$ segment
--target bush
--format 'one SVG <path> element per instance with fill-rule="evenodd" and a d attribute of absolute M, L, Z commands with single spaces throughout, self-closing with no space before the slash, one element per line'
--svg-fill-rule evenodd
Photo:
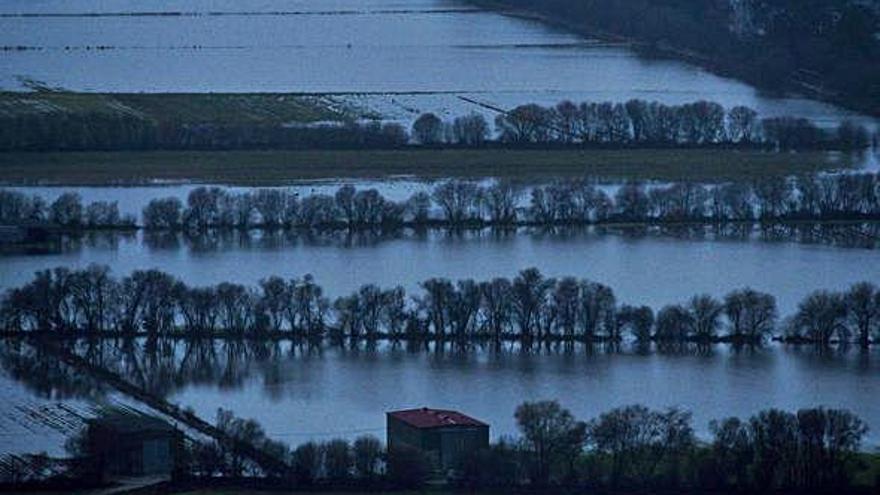
<path fill-rule="evenodd" d="M 422 451 L 406 446 L 400 446 L 389 450 L 388 455 L 388 479 L 391 484 L 397 488 L 410 489 L 416 489 L 422 487 L 427 480 L 431 470 L 431 464 L 429 460 Z"/>

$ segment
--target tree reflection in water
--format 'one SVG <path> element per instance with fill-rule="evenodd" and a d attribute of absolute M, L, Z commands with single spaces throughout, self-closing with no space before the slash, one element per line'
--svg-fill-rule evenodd
<path fill-rule="evenodd" d="M 384 359 L 393 360 L 401 354 L 424 354 L 433 362 L 465 367 L 476 361 L 488 360 L 501 366 L 508 366 L 518 358 L 554 358 L 565 364 L 569 359 L 626 356 L 638 358 L 659 358 L 698 357 L 704 359 L 759 359 L 764 355 L 785 354 L 810 361 L 811 365 L 838 367 L 845 363 L 863 371 L 871 366 L 871 353 L 851 348 L 787 347 L 723 346 L 681 342 L 651 344 L 639 343 L 596 343 L 550 342 L 528 346 L 515 342 L 487 343 L 466 343 L 427 341 L 350 341 L 322 344 L 305 341 L 241 339 L 193 339 L 160 337 L 127 339 L 120 338 L 68 340 L 64 345 L 93 366 L 112 372 L 132 384 L 157 397 L 167 397 L 189 386 L 206 386 L 226 390 L 241 389 L 250 378 L 259 377 L 268 393 L 285 380 L 284 364 L 299 361 L 326 361 L 328 351 L 335 354 L 333 359 L 378 361 Z M 96 399 L 108 393 L 109 387 L 92 379 L 88 374 L 64 364 L 37 343 L 11 337 L 0 342 L 0 364 L 12 379 L 25 385 L 38 396 L 59 399 L 75 398 Z"/>

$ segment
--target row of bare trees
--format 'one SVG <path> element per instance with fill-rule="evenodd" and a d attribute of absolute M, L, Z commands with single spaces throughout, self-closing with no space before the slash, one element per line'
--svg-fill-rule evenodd
<path fill-rule="evenodd" d="M 727 110 L 717 102 L 701 101 L 680 105 L 671 105 L 635 99 L 623 103 L 562 101 L 554 106 L 546 107 L 536 104 L 521 105 L 509 111 L 501 111 L 495 120 L 495 137 L 499 142 L 511 145 L 529 145 L 542 144 L 596 146 L 708 146 L 722 144 L 744 146 L 763 146 L 784 150 L 832 148 L 854 150 L 870 146 L 870 132 L 862 125 L 846 120 L 833 130 L 821 129 L 808 119 L 788 117 L 761 118 L 755 110 L 744 106 L 737 106 Z M 410 136 L 417 144 L 437 146 L 447 144 L 479 147 L 493 138 L 489 125 L 481 115 L 473 114 L 446 122 L 432 113 L 424 113 L 414 122 Z"/>
<path fill-rule="evenodd" d="M 512 487 L 528 484 L 542 486 L 571 486 L 624 492 L 646 490 L 696 491 L 791 491 L 850 487 L 864 467 L 859 461 L 861 442 L 868 429 L 866 424 L 849 410 L 818 408 L 800 409 L 795 413 L 774 409 L 761 411 L 746 419 L 732 417 L 710 422 L 711 438 L 707 443 L 698 439 L 693 429 L 691 412 L 680 409 L 653 410 L 641 405 L 624 406 L 606 412 L 587 422 L 580 421 L 555 401 L 522 403 L 514 413 L 521 436 L 494 444 L 489 450 L 476 453 L 463 469 L 461 482 L 470 489 Z"/>
<path fill-rule="evenodd" d="M 801 409 L 794 413 L 777 409 L 762 410 L 748 418 L 730 417 L 709 422 L 710 437 L 704 440 L 696 436 L 691 412 L 678 408 L 655 410 L 642 405 L 628 405 L 607 411 L 588 421 L 581 421 L 554 400 L 520 403 L 514 414 L 519 434 L 465 454 L 449 479 L 458 488 L 473 490 L 575 488 L 621 492 L 655 490 L 770 492 L 796 493 L 805 490 L 851 489 L 866 467 L 860 449 L 868 428 L 864 421 L 848 410 L 819 407 Z M 366 434 L 351 442 L 345 439 L 303 443 L 291 451 L 284 444 L 268 440 L 257 422 L 237 418 L 220 409 L 217 424 L 238 438 L 269 449 L 292 467 L 288 476 L 296 486 L 322 485 L 326 487 L 361 486 L 413 488 L 424 487 L 434 467 L 425 452 L 405 445 L 387 448 L 376 438 Z M 198 477 L 257 475 L 243 461 L 216 444 L 194 444 L 187 471 Z"/>
<path fill-rule="evenodd" d="M 38 195 L 27 195 L 17 191 L 0 189 L 0 224 L 14 225 L 31 224 L 49 224 L 74 229 L 103 229 L 132 228 L 136 226 L 137 220 L 133 215 L 121 215 L 117 202 L 99 201 L 84 204 L 79 194 L 74 192 L 65 192 L 50 203 Z"/>
<path fill-rule="evenodd" d="M 232 412 L 221 408 L 217 411 L 216 426 L 237 440 L 251 444 L 291 467 L 288 473 L 268 473 L 288 476 L 297 484 L 310 485 L 319 481 L 326 481 L 338 484 L 349 482 L 371 483 L 379 481 L 387 470 L 382 470 L 390 463 L 383 444 L 375 437 L 368 435 L 361 436 L 352 443 L 344 439 L 336 439 L 325 442 L 307 442 L 292 450 L 284 443 L 268 438 L 261 425 L 254 420 L 236 417 Z M 246 458 L 238 455 L 216 442 L 194 442 L 188 450 L 186 469 L 191 476 L 210 478 L 218 476 L 238 478 L 245 476 L 259 476 L 266 473 Z"/>
<path fill-rule="evenodd" d="M 190 115 L 198 122 L 187 122 L 168 118 L 167 113 L 115 114 L 112 107 L 106 112 L 8 112 L 0 117 L 0 151 L 150 150 L 343 149 L 398 149 L 412 145 L 436 147 L 452 146 L 464 148 L 554 146 L 645 147 L 703 147 L 715 145 L 787 149 L 863 149 L 870 145 L 871 135 L 865 127 L 852 121 L 844 121 L 835 129 L 822 129 L 809 119 L 787 116 L 762 119 L 754 109 L 743 106 L 726 109 L 717 102 L 699 101 L 677 105 L 634 99 L 624 103 L 563 101 L 548 107 L 532 103 L 508 110 L 482 105 L 497 114 L 493 127 L 481 113 L 474 112 L 445 121 L 433 113 L 421 114 L 408 131 L 401 123 L 372 120 L 365 123 L 341 120 L 309 123 L 292 123 L 285 119 L 258 117 L 246 122 L 224 122 L 215 115 Z M 136 106 L 144 102 L 129 102 Z"/>
<path fill-rule="evenodd" d="M 630 181 L 612 190 L 599 187 L 587 180 L 561 181 L 529 188 L 506 180 L 485 184 L 469 181 L 449 180 L 436 185 L 431 192 L 418 192 L 402 202 L 385 198 L 377 189 L 358 189 L 351 185 L 343 185 L 333 194 L 313 194 L 304 197 L 285 189 L 259 189 L 242 193 L 233 193 L 218 187 L 199 187 L 190 192 L 185 203 L 174 197 L 154 199 L 142 210 L 142 227 L 153 230 L 185 230 L 197 233 L 212 229 L 287 229 L 291 228 L 392 230 L 407 226 L 452 226 L 579 225 L 621 222 L 694 222 L 709 223 L 799 220 L 870 220 L 880 218 L 880 174 L 805 175 L 792 178 L 770 177 L 750 182 L 736 182 L 713 185 L 685 182 L 657 186 Z M 116 202 L 96 201 L 84 207 L 77 193 L 64 193 L 49 205 L 40 196 L 28 196 L 18 191 L 0 190 L 0 224 L 48 224 L 73 229 L 132 228 L 137 221 L 130 215 L 120 215 Z"/>
<path fill-rule="evenodd" d="M 479 340 L 538 342 L 561 341 L 621 341 L 629 337 L 641 342 L 710 342 L 762 343 L 777 330 L 778 312 L 774 296 L 749 289 L 731 291 L 721 301 L 709 295 L 697 295 L 683 304 L 667 305 L 655 313 L 651 307 L 619 304 L 612 288 L 585 279 L 546 277 L 533 267 L 522 271 L 512 279 L 496 278 L 489 281 L 430 279 L 420 283 L 421 293 L 408 297 L 403 287 L 385 289 L 366 284 L 352 294 L 331 301 L 311 276 L 289 280 L 271 276 L 252 288 L 228 282 L 206 287 L 192 287 L 159 270 L 136 271 L 120 280 L 111 276 L 107 266 L 92 266 L 83 270 L 56 269 L 37 272 L 31 283 L 7 291 L 0 303 L 0 323 L 6 332 L 37 331 L 61 334 L 81 332 L 109 332 L 129 334 L 205 336 L 218 335 L 262 336 L 278 334 L 319 339 L 326 336 L 336 339 L 433 339 L 465 342 Z M 880 328 L 880 291 L 871 283 L 861 283 L 842 293 L 820 291 L 807 296 L 783 326 L 788 340 L 828 344 L 835 340 L 850 342 L 855 338 L 864 348 L 872 344 Z"/>
<path fill-rule="evenodd" d="M 497 181 L 491 184 L 454 180 L 439 183 L 431 192 L 417 192 L 405 201 L 397 202 L 385 198 L 375 189 L 358 189 L 350 185 L 341 186 L 334 195 L 316 194 L 301 198 L 292 192 L 276 189 L 262 189 L 251 193 L 231 194 L 219 188 L 197 188 L 189 194 L 186 207 L 175 198 L 153 200 L 143 211 L 143 223 L 146 228 L 203 230 L 211 228 L 292 228 L 398 228 L 403 226 L 558 225 L 578 225 L 608 222 L 702 222 L 707 223 L 798 220 L 864 219 L 880 218 L 880 174 L 805 175 L 793 178 L 770 177 L 752 182 L 737 182 L 714 185 L 683 183 L 650 186 L 636 182 L 628 182 L 611 193 L 586 180 L 561 181 L 529 188 L 509 181 Z"/>

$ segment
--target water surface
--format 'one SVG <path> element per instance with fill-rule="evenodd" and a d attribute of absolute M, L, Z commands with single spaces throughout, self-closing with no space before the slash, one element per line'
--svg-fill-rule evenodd
<path fill-rule="evenodd" d="M 493 438 L 516 433 L 513 411 L 524 400 L 557 399 L 579 418 L 589 419 L 613 407 L 639 403 L 657 408 L 682 407 L 694 411 L 694 428 L 705 438 L 710 420 L 734 415 L 744 417 L 770 407 L 792 410 L 819 405 L 851 409 L 876 429 L 868 435 L 868 445 L 876 445 L 880 440 L 876 427 L 880 424 L 880 401 L 869 400 L 880 393 L 880 353 L 820 356 L 809 350 L 771 349 L 741 352 L 720 348 L 708 354 L 608 354 L 600 352 L 546 353 L 502 353 L 480 352 L 435 354 L 409 353 L 403 350 L 380 352 L 333 350 L 314 356 L 293 352 L 277 365 L 271 361 L 237 386 L 223 388 L 211 383 L 186 388 L 171 395 L 171 399 L 210 417 L 218 407 L 232 407 L 239 416 L 259 418 L 267 431 L 294 444 L 313 438 L 352 437 L 365 432 L 382 436 L 385 411 L 422 406 L 459 409 L 491 423 Z"/>
<path fill-rule="evenodd" d="M 377 348 L 301 347 L 290 344 L 223 341 L 160 342 L 157 347 L 142 340 L 135 343 L 105 342 L 103 352 L 89 354 L 84 343 L 78 352 L 105 360 L 103 365 L 133 383 L 184 407 L 192 407 L 202 418 L 213 419 L 218 408 L 231 409 L 237 416 L 258 419 L 270 436 L 294 445 L 313 439 L 350 438 L 367 433 L 383 437 L 385 411 L 423 406 L 459 409 L 490 423 L 493 439 L 517 433 L 512 411 L 524 400 L 557 399 L 578 417 L 587 420 L 612 408 L 637 403 L 656 408 L 681 407 L 693 411 L 695 431 L 704 438 L 709 436 L 708 421 L 733 415 L 745 417 L 770 407 L 789 410 L 820 405 L 850 409 L 875 428 L 866 436 L 869 450 L 879 444 L 880 402 L 868 399 L 880 393 L 880 354 L 876 349 L 869 352 L 791 348 L 773 345 L 763 349 L 733 349 L 725 345 L 704 349 L 653 350 L 588 348 L 519 350 L 514 347 L 497 350 L 489 348 L 423 350 L 380 344 Z M 93 390 L 73 373 L 48 363 L 19 376 L 18 384 L 0 373 L 0 387 L 13 403 L 44 403 L 48 390 L 74 380 L 82 396 L 100 400 L 110 390 Z M 15 371 L 4 348 L 0 358 L 7 373 Z M 63 401 L 84 408 L 76 393 L 68 393 Z"/>
<path fill-rule="evenodd" d="M 753 240 L 754 236 L 728 237 L 698 232 L 681 237 L 647 234 L 604 234 L 601 228 L 569 231 L 467 232 L 432 231 L 425 233 L 403 232 L 390 236 L 333 234 L 325 235 L 255 233 L 248 235 L 229 233 L 190 238 L 182 236 L 89 236 L 60 250 L 0 255 L 0 290 L 30 281 L 34 271 L 59 266 L 82 269 L 92 263 L 109 265 L 119 277 L 138 269 L 159 268 L 192 285 L 203 285 L 229 281 L 255 285 L 260 279 L 274 275 L 290 278 L 312 273 L 330 297 L 345 295 L 370 282 L 386 288 L 401 285 L 413 293 L 421 282 L 432 277 L 484 280 L 499 276 L 513 277 L 518 271 L 533 266 L 552 277 L 572 276 L 588 278 L 612 286 L 621 302 L 659 307 L 705 293 L 720 297 L 731 290 L 748 286 L 776 295 L 783 316 L 794 311 L 798 302 L 811 291 L 823 289 L 842 290 L 859 280 L 880 281 L 880 250 L 786 241 L 784 234 L 775 242 Z"/>
<path fill-rule="evenodd" d="M 108 1 L 12 0 L 0 6 L 0 46 L 28 48 L 0 51 L 0 88 L 19 89 L 28 78 L 72 90 L 154 92 L 246 92 L 261 91 L 335 93 L 331 100 L 349 106 L 376 111 L 388 118 L 411 122 L 419 112 L 431 110 L 448 117 L 480 109 L 458 98 L 462 96 L 506 107 L 528 102 L 552 104 L 561 100 L 620 101 L 637 98 L 676 104 L 707 98 L 727 106 L 747 104 L 766 116 L 785 114 L 807 117 L 827 126 L 852 113 L 829 105 L 794 96 L 766 95 L 743 83 L 714 75 L 688 63 L 639 57 L 627 46 L 586 39 L 530 21 L 472 8 L 451 0 L 344 0 L 338 1 L 298 0 L 282 3 L 253 0 L 212 2 Z M 182 13 L 187 15 L 159 15 L 155 13 Z"/>

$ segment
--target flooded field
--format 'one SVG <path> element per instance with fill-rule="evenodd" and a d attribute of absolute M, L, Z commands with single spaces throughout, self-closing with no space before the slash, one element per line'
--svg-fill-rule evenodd
<path fill-rule="evenodd" d="M 455 232 L 437 231 L 418 233 L 404 231 L 394 235 L 317 235 L 286 233 L 241 235 L 236 233 L 189 237 L 175 235 L 93 236 L 66 245 L 58 250 L 3 255 L 0 267 L 0 290 L 21 285 L 32 279 L 33 271 L 61 266 L 81 269 L 93 263 L 109 265 L 116 275 L 123 276 L 137 269 L 160 268 L 195 286 L 229 281 L 254 285 L 261 279 L 274 275 L 289 278 L 312 274 L 330 297 L 346 296 L 368 282 L 388 288 L 400 285 L 414 293 L 419 283 L 433 277 L 486 280 L 497 276 L 512 277 L 520 270 L 534 266 L 550 277 L 573 276 L 587 278 L 613 287 L 620 302 L 646 304 L 658 309 L 662 305 L 683 301 L 698 293 L 708 293 L 719 297 L 731 290 L 747 286 L 776 295 L 783 317 L 793 312 L 798 302 L 811 291 L 822 289 L 841 290 L 858 281 L 880 281 L 880 250 L 825 245 L 818 236 L 812 244 L 798 242 L 794 233 L 765 236 L 736 233 L 721 235 L 705 232 L 678 233 L 680 237 L 640 231 L 618 234 L 592 229 L 557 232 L 540 230 Z"/>
<path fill-rule="evenodd" d="M 454 405 L 490 423 L 493 439 L 516 434 L 513 411 L 524 400 L 557 399 L 580 418 L 588 419 L 614 407 L 638 403 L 658 408 L 679 406 L 694 411 L 694 427 L 700 436 L 709 436 L 708 421 L 733 415 L 746 416 L 771 406 L 788 410 L 819 405 L 851 409 L 873 427 L 866 438 L 866 449 L 880 445 L 880 402 L 865 399 L 880 394 L 880 353 L 854 350 L 821 352 L 810 348 L 790 348 L 773 345 L 763 349 L 734 350 L 726 346 L 669 351 L 575 347 L 571 350 L 468 349 L 422 350 L 383 344 L 376 348 L 311 348 L 282 343 L 222 341 L 174 341 L 158 343 L 107 341 L 102 344 L 82 344 L 79 353 L 102 358 L 104 366 L 137 385 L 212 420 L 218 408 L 232 409 L 239 416 L 257 419 L 272 437 L 294 446 L 312 439 L 353 438 L 363 434 L 384 435 L 384 412 L 400 408 Z M 73 372 L 46 362 L 21 379 L 27 388 L 0 375 L 0 387 L 29 395 L 28 401 L 36 401 L 54 387 L 69 387 L 69 398 L 75 405 L 78 397 L 101 397 L 113 391 L 92 389 Z M 16 370 L 9 347 L 0 347 L 0 362 L 8 373 Z M 92 347 L 103 345 L 101 353 Z"/>
<path fill-rule="evenodd" d="M 763 116 L 804 116 L 827 128 L 850 118 L 875 127 L 876 120 L 794 95 L 769 94 L 680 61 L 641 57 L 629 45 L 582 38 L 530 20 L 475 8 L 453 0 L 290 0 L 157 1 L 9 0 L 0 3 L 0 90 L 62 89 L 90 92 L 284 92 L 310 94 L 323 104 L 364 117 L 409 123 L 428 110 L 447 119 L 474 111 L 493 117 L 481 103 L 506 108 L 526 103 L 552 104 L 564 99 L 620 102 L 635 98 L 675 104 L 705 99 L 730 107 L 747 104 Z M 524 400 L 557 399 L 582 420 L 613 408 L 638 402 L 657 409 L 676 406 L 692 410 L 697 435 L 709 436 L 708 421 L 734 415 L 744 417 L 768 408 L 834 407 L 852 410 L 870 426 L 864 448 L 874 452 L 880 444 L 880 350 L 837 347 L 825 350 L 776 344 L 744 349 L 728 345 L 640 348 L 628 341 L 614 347 L 577 345 L 524 350 L 509 342 L 498 348 L 411 347 L 398 343 L 305 346 L 288 342 L 179 339 L 69 341 L 88 366 L 104 368 L 138 387 L 213 422 L 219 407 L 260 422 L 268 436 L 294 446 L 306 441 L 383 434 L 387 410 L 424 406 L 459 409 L 491 424 L 493 440 L 516 433 L 513 411 Z M 536 267 L 549 277 L 576 276 L 611 286 L 619 303 L 659 307 L 705 293 L 717 297 L 746 286 L 775 295 L 781 319 L 791 315 L 804 297 L 815 290 L 842 290 L 859 281 L 880 282 L 880 226 L 863 233 L 856 224 L 814 226 L 786 224 L 762 231 L 745 228 L 603 228 L 446 231 L 401 229 L 396 233 L 213 232 L 195 237 L 174 233 L 92 233 L 0 252 L 0 292 L 27 283 L 38 270 L 108 265 L 119 278 L 135 270 L 158 268 L 193 286 L 232 282 L 254 285 L 270 275 L 289 279 L 311 273 L 330 299 L 348 294 L 367 284 L 404 287 L 411 296 L 430 277 L 485 280 Z M 102 404 L 135 404 L 105 383 L 96 383 L 37 347 L 11 337 L 0 342 L 0 454 L 42 451 L 64 457 L 64 444 Z M 141 177 L 132 187 L 10 187 L 52 201 L 65 191 L 77 191 L 85 202 L 116 201 L 122 214 L 138 215 L 151 199 L 173 196 L 182 199 L 207 179 L 186 175 L 163 182 Z M 437 185 L 408 169 L 403 176 L 395 171 L 321 181 L 277 181 L 299 195 L 333 194 L 342 183 L 376 189 L 387 199 L 400 201 Z M 860 157 L 858 171 L 878 171 L 877 149 Z M 621 174 L 599 186 L 611 195 L 619 188 Z M 57 184 L 48 172 L 41 178 L 14 184 Z M 834 164 L 808 170 L 847 174 Z M 141 156 L 129 157 L 128 168 L 139 168 Z M 115 175 L 113 181 L 78 184 L 128 184 Z M 236 162 L 231 167 L 253 174 L 250 167 Z M 746 168 L 737 158 L 726 171 Z M 801 154 L 778 155 L 801 161 Z"/>
<path fill-rule="evenodd" d="M 239 2 L 137 2 L 125 0 L 94 2 L 53 0 L 40 2 L 9 1 L 0 6 L 0 61 L 0 88 L 21 90 L 27 80 L 78 91 L 139 92 L 300 92 L 324 95 L 330 105 L 359 109 L 362 113 L 410 123 L 420 112 L 433 111 L 448 117 L 484 110 L 460 97 L 507 108 L 530 101 L 548 105 L 562 100 L 623 101 L 634 98 L 677 104 L 701 99 L 714 100 L 728 107 L 744 103 L 765 116 L 788 114 L 810 118 L 828 126 L 851 114 L 833 106 L 792 96 L 766 95 L 743 83 L 720 77 L 683 62 L 642 58 L 625 45 L 604 43 L 552 29 L 539 23 L 481 10 L 450 0 L 291 1 L 280 4 L 255 0 Z"/>

